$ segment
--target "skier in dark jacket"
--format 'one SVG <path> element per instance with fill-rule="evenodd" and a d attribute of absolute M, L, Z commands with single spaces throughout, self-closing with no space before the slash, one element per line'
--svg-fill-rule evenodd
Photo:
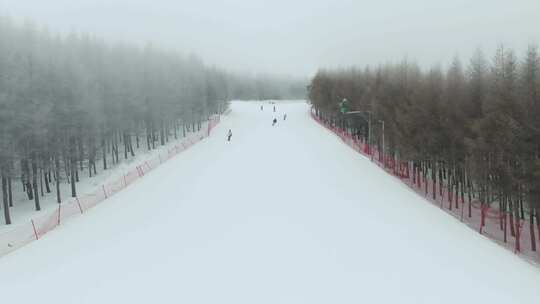
<path fill-rule="evenodd" d="M 272 126 L 273 126 L 277 123 L 277 119 L 275 117 L 273 120 Z"/>
<path fill-rule="evenodd" d="M 230 141 L 232 137 L 232 132 L 230 128 L 227 136 L 228 138 L 227 139 L 230 143 Z"/>

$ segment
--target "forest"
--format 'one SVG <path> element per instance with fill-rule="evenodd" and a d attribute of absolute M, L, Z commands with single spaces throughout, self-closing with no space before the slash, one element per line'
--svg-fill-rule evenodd
<path fill-rule="evenodd" d="M 535 250 L 534 221 L 540 227 L 540 62 L 537 46 L 531 45 L 522 57 L 501 44 L 491 59 L 478 49 L 466 65 L 456 56 L 446 68 L 435 66 L 429 69 L 423 69 L 417 64 L 408 60 L 395 64 L 388 64 L 372 67 L 331 70 L 319 70 L 312 80 L 308 90 L 309 99 L 318 117 L 344 129 L 363 141 L 374 146 L 395 161 L 410 164 L 413 169 L 413 176 L 420 175 L 430 180 L 441 189 L 446 186 L 457 202 L 458 198 L 469 203 L 469 217 L 471 200 L 476 199 L 509 215 L 509 227 L 513 236 L 519 218 L 529 220 L 533 250 Z M 347 112 L 342 110 L 344 98 L 348 106 Z"/>
<path fill-rule="evenodd" d="M 0 171 L 2 187 L 2 208 L 5 224 L 11 224 L 10 209 L 18 207 L 13 198 L 13 191 L 24 191 L 27 199 L 32 201 L 37 211 L 41 210 L 40 199 L 52 194 L 60 204 L 63 200 L 59 184 L 70 183 L 71 197 L 77 197 L 77 185 L 82 173 L 91 177 L 125 159 L 135 156 L 135 147 L 151 150 L 196 129 L 211 115 L 223 112 L 231 99 L 264 99 L 301 98 L 305 96 L 305 85 L 300 81 L 270 76 L 247 76 L 206 65 L 194 55 L 186 56 L 173 51 L 162 50 L 149 45 L 144 47 L 110 42 L 88 34 L 55 34 L 30 22 L 20 24 L 6 17 L 0 17 Z"/>

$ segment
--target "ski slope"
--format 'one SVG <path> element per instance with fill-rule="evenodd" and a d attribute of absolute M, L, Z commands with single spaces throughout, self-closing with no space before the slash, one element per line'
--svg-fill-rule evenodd
<path fill-rule="evenodd" d="M 272 113 L 270 104 L 261 112 L 258 104 L 237 102 L 232 105 L 233 111 L 216 129 L 212 136 L 156 169 L 131 186 L 85 214 L 68 222 L 38 241 L 0 259 L 0 294 L 3 303 L 273 303 L 537 303 L 540 270 L 474 232 L 421 198 L 370 162 L 340 142 L 338 138 L 311 120 L 305 103 L 277 104 L 277 114 Z M 225 141 L 229 128 L 233 133 L 232 142 Z M 279 125 L 270 126 L 275 114 Z M 287 113 L 287 121 L 282 120 L 283 113 Z"/>

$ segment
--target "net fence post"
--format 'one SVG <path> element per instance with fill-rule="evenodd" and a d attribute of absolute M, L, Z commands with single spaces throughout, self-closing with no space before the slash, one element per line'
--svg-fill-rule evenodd
<path fill-rule="evenodd" d="M 39 238 L 36 227 L 35 226 L 34 220 L 32 219 L 31 220 L 32 225 L 33 229 L 33 230 L 36 240 L 40 239 Z"/>

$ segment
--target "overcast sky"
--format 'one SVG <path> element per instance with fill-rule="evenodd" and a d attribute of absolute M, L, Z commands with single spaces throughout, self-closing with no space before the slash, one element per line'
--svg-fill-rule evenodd
<path fill-rule="evenodd" d="M 369 0 L 192 0 L 0 0 L 1 13 L 20 19 L 28 18 L 53 30 L 63 32 L 76 31 L 89 32 L 113 41 L 119 40 L 140 43 L 150 42 L 162 48 L 174 48 L 186 53 L 197 53 L 207 64 L 216 64 L 230 70 L 310 76 L 320 67 L 376 64 L 408 58 L 416 61 L 425 67 L 435 64 L 447 64 L 456 53 L 466 62 L 475 48 L 481 47 L 490 57 L 498 43 L 503 43 L 521 53 L 529 43 L 538 43 L 540 39 L 540 0 Z"/>

